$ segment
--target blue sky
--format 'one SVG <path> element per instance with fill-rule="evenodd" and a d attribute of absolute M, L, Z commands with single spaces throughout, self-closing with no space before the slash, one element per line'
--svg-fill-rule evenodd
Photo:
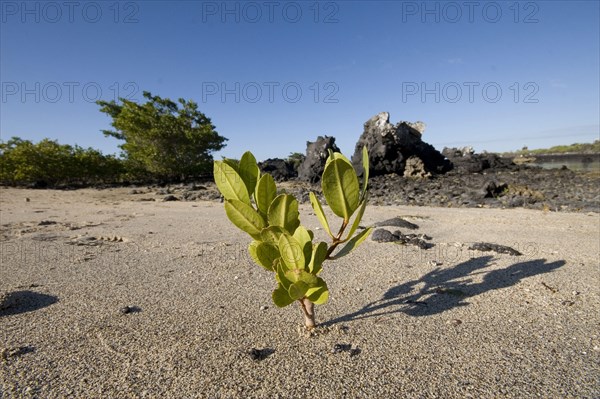
<path fill-rule="evenodd" d="M 356 1 L 234 2 L 210 1 L 109 1 L 71 2 L 1 1 L 0 70 L 1 92 L 0 133 L 3 140 L 15 136 L 36 141 L 48 137 L 64 143 L 96 147 L 107 153 L 118 153 L 118 141 L 103 136 L 100 130 L 110 128 L 110 120 L 93 101 L 121 96 L 142 102 L 144 90 L 163 97 L 193 99 L 228 141 L 226 149 L 214 155 L 236 157 L 249 148 L 261 159 L 305 151 L 306 141 L 321 135 L 334 136 L 343 152 L 350 155 L 367 119 L 384 110 L 391 113 L 391 122 L 420 120 L 428 124 L 423 139 L 436 147 L 473 145 L 476 150 L 503 151 L 591 141 L 599 138 L 600 110 L 600 1 L 489 2 Z"/>

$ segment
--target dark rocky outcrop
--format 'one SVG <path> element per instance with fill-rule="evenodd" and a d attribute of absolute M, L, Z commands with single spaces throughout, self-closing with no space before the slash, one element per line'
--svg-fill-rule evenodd
<path fill-rule="evenodd" d="M 481 173 L 487 169 L 502 169 L 511 168 L 515 166 L 513 162 L 507 159 L 502 158 L 496 154 L 488 153 L 476 154 L 472 147 L 466 147 L 462 148 L 443 148 L 442 153 L 453 165 L 453 170 L 459 173 Z"/>
<path fill-rule="evenodd" d="M 328 136 L 318 136 L 316 142 L 311 142 L 307 141 L 306 155 L 303 161 L 298 168 L 298 179 L 304 181 L 314 183 L 320 181 L 329 153 L 330 148 L 334 152 L 341 152 L 335 143 L 335 138 Z"/>
<path fill-rule="evenodd" d="M 406 168 L 407 160 L 412 157 L 418 158 L 424 166 L 420 166 L 417 160 L 413 158 L 410 165 L 409 175 L 425 177 L 429 174 L 436 174 L 443 173 L 451 169 L 451 163 L 439 152 L 432 146 L 422 140 L 422 134 L 425 129 L 425 124 L 421 122 L 413 123 L 402 121 L 393 126 L 389 121 L 389 113 L 382 112 L 369 119 L 364 125 L 364 130 L 356 145 L 352 161 L 357 170 L 362 174 L 362 147 L 367 144 L 369 151 L 370 175 L 375 176 L 393 173 L 400 175 L 404 175 Z"/>
<path fill-rule="evenodd" d="M 271 174 L 275 181 L 284 181 L 292 179 L 297 177 L 297 173 L 292 163 L 282 159 L 278 158 L 272 158 L 258 163 L 261 173 L 267 173 Z"/>

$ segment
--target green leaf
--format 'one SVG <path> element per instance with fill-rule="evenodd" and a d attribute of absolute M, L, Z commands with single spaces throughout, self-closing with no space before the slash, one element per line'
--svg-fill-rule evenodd
<path fill-rule="evenodd" d="M 248 251 L 250 255 L 256 264 L 261 265 L 261 263 L 257 256 L 256 251 L 257 246 L 262 242 L 254 240 L 252 241 L 251 241 L 248 247 Z"/>
<path fill-rule="evenodd" d="M 274 266 L 275 271 L 276 269 L 276 278 L 277 282 L 281 284 L 285 289 L 287 291 L 289 287 L 292 283 L 285 275 L 286 271 L 287 271 L 286 267 L 281 260 L 281 258 L 280 258 L 275 261 Z"/>
<path fill-rule="evenodd" d="M 274 271 L 274 263 L 276 259 L 280 258 L 280 254 L 278 249 L 276 245 L 266 242 L 262 242 L 257 245 L 256 250 L 256 256 L 259 261 L 258 263 L 266 269 L 270 271 Z"/>
<path fill-rule="evenodd" d="M 367 200 L 367 199 L 366 195 L 363 199 L 357 214 L 352 225 L 347 237 L 345 241 L 346 241 L 351 238 L 357 229 L 363 216 L 364 212 L 366 208 Z"/>
<path fill-rule="evenodd" d="M 318 279 L 317 285 L 308 289 L 305 294 L 308 299 L 315 304 L 320 305 L 326 303 L 329 297 L 329 293 L 327 285 L 323 279 L 319 278 Z"/>
<path fill-rule="evenodd" d="M 237 171 L 234 168 L 224 161 L 214 161 L 214 171 L 213 169 L 215 183 L 220 192 L 226 200 L 238 200 L 250 206 L 250 198 L 245 185 Z"/>
<path fill-rule="evenodd" d="M 363 146 L 362 154 L 363 176 L 363 185 L 362 190 L 361 197 L 363 201 L 366 199 L 366 194 L 368 186 L 369 172 L 369 159 L 368 150 L 366 145 Z"/>
<path fill-rule="evenodd" d="M 270 174 L 266 174 L 261 176 L 257 183 L 254 195 L 254 198 L 259 211 L 263 213 L 266 217 L 269 207 L 275 198 L 277 189 L 273 178 Z"/>
<path fill-rule="evenodd" d="M 311 255 L 312 251 L 312 237 L 310 233 L 304 226 L 300 225 L 296 230 L 292 236 L 297 240 L 301 247 L 306 261 L 310 260 Z"/>
<path fill-rule="evenodd" d="M 338 259 L 348 254 L 365 240 L 373 230 L 373 227 L 369 227 L 358 234 L 347 242 L 347 243 L 336 255 L 331 258 L 333 259 Z"/>
<path fill-rule="evenodd" d="M 310 288 L 316 285 L 318 281 L 316 276 L 304 270 L 300 269 L 295 269 L 293 270 L 289 270 L 284 272 L 285 278 L 292 283 L 295 283 L 301 281 L 308 285 Z"/>
<path fill-rule="evenodd" d="M 261 234 L 260 236 L 261 231 L 265 226 L 264 220 L 251 206 L 246 204 L 241 201 L 235 199 L 225 200 L 225 210 L 228 217 L 233 224 L 250 235 L 256 240 L 260 240 Z"/>
<path fill-rule="evenodd" d="M 312 207 L 315 212 L 315 213 L 321 224 L 329 235 L 333 238 L 333 234 L 331 232 L 327 219 L 325 215 L 322 207 L 316 196 L 313 192 L 310 192 L 309 197 L 310 195 L 310 200 Z"/>
<path fill-rule="evenodd" d="M 322 269 L 322 264 L 325 260 L 327 256 L 327 252 L 328 248 L 327 244 L 324 242 L 319 242 L 317 246 L 313 246 L 312 256 L 308 267 L 310 272 L 315 275 L 319 273 Z"/>
<path fill-rule="evenodd" d="M 305 260 L 304 255 L 301 247 L 297 240 L 290 235 L 285 233 L 280 236 L 279 241 L 279 251 L 281 255 L 284 264 L 288 270 L 293 270 L 295 269 L 300 270 L 304 270 Z"/>
<path fill-rule="evenodd" d="M 239 163 L 239 167 L 238 172 L 244 183 L 246 187 L 249 197 L 253 195 L 255 190 L 256 185 L 260 174 L 260 171 L 255 158 L 251 152 L 247 150 L 242 156 Z"/>
<path fill-rule="evenodd" d="M 276 245 L 278 245 L 280 236 L 285 233 L 285 231 L 282 227 L 276 226 L 268 226 L 268 227 L 262 230 L 261 233 L 261 237 L 263 241 L 272 243 Z"/>
<path fill-rule="evenodd" d="M 334 158 L 325 168 L 322 178 L 322 187 L 323 193 L 329 206 L 336 215 L 343 218 L 345 222 L 348 222 L 350 217 L 357 208 L 359 199 L 359 190 L 358 179 L 355 171 L 350 162 L 341 158 Z"/>
<path fill-rule="evenodd" d="M 300 223 L 299 219 L 298 204 L 297 200 L 293 196 L 286 194 L 281 194 L 275 198 L 269 207 L 268 212 L 268 219 L 269 225 L 282 227 L 291 234 L 293 234 Z"/>
<path fill-rule="evenodd" d="M 289 305 L 295 301 L 295 300 L 291 298 L 287 290 L 280 284 L 277 289 L 274 290 L 272 294 L 272 299 L 275 305 L 278 307 L 282 308 Z"/>
<path fill-rule="evenodd" d="M 307 284 L 301 281 L 299 281 L 290 285 L 288 289 L 289 296 L 294 300 L 297 300 L 302 299 L 309 288 Z"/>

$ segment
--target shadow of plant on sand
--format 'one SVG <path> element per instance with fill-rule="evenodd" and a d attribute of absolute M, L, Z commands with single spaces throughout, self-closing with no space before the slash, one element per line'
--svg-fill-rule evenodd
<path fill-rule="evenodd" d="M 525 278 L 536 275 L 550 272 L 564 265 L 565 261 L 561 260 L 548 263 L 545 258 L 515 263 L 507 268 L 488 271 L 482 270 L 492 265 L 493 256 L 481 256 L 458 264 L 450 268 L 437 267 L 422 277 L 391 288 L 383 294 L 382 299 L 368 304 L 356 311 L 326 322 L 322 325 L 332 325 L 337 323 L 392 314 L 401 312 L 416 317 L 437 314 L 456 307 L 469 305 L 468 298 L 493 290 L 509 287 L 516 284 Z M 484 275 L 481 282 L 473 282 L 475 276 Z M 421 287 L 418 292 L 414 293 L 415 287 Z"/>

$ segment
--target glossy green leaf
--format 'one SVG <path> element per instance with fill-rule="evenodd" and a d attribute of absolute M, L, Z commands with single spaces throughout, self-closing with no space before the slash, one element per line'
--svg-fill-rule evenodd
<path fill-rule="evenodd" d="M 270 242 L 276 244 L 274 245 L 278 245 L 280 236 L 285 233 L 285 231 L 282 227 L 276 226 L 268 226 L 268 227 L 262 230 L 261 233 L 261 239 L 266 242 Z"/>
<path fill-rule="evenodd" d="M 310 288 L 306 291 L 305 295 L 309 300 L 315 304 L 320 305 L 326 303 L 328 299 L 329 295 L 329 291 L 327 285 L 323 279 L 318 278 L 318 282 L 315 286 Z"/>
<path fill-rule="evenodd" d="M 250 206 L 250 198 L 245 185 L 237 171 L 234 168 L 224 161 L 214 161 L 214 167 L 213 171 L 215 183 L 220 192 L 226 200 L 238 200 Z"/>
<path fill-rule="evenodd" d="M 327 219 L 325 215 L 322 207 L 316 196 L 313 192 L 310 192 L 309 195 L 311 204 L 314 211 L 321 224 L 329 235 L 333 238 L 333 234 L 331 232 Z"/>
<path fill-rule="evenodd" d="M 246 187 L 249 196 L 252 196 L 254 194 L 256 185 L 260 174 L 260 171 L 255 158 L 251 152 L 247 150 L 242 156 L 239 163 L 238 171 L 240 176 Z"/>
<path fill-rule="evenodd" d="M 261 231 L 265 226 L 264 220 L 251 206 L 246 204 L 241 201 L 235 199 L 225 200 L 225 210 L 228 217 L 233 224 L 250 235 L 256 240 L 260 240 L 260 235 Z"/>
<path fill-rule="evenodd" d="M 346 244 L 337 254 L 331 258 L 333 259 L 338 259 L 348 254 L 365 240 L 373 230 L 373 227 L 369 227 L 358 234 L 347 242 Z"/>
<path fill-rule="evenodd" d="M 289 305 L 295 301 L 295 300 L 291 298 L 288 292 L 283 286 L 279 285 L 278 288 L 273 291 L 272 295 L 272 299 L 275 305 L 278 307 L 282 308 Z"/>
<path fill-rule="evenodd" d="M 364 201 L 366 197 L 366 193 L 368 188 L 369 170 L 369 159 L 368 150 L 366 145 L 363 146 L 362 154 L 363 176 L 363 185 L 362 189 L 361 198 Z"/>
<path fill-rule="evenodd" d="M 276 276 L 275 276 L 278 283 L 280 284 L 287 290 L 292 283 L 285 275 L 285 274 L 287 270 L 280 258 L 276 260 L 274 264 L 274 268 L 276 272 Z"/>
<path fill-rule="evenodd" d="M 269 207 L 275 198 L 277 190 L 276 185 L 273 178 L 270 174 L 265 174 L 260 177 L 256 186 L 254 197 L 257 206 L 260 212 L 262 212 L 266 217 Z"/>
<path fill-rule="evenodd" d="M 257 246 L 262 242 L 254 240 L 249 244 L 248 249 L 248 251 L 251 257 L 255 263 L 260 265 L 261 264 L 260 261 L 257 256 L 256 251 Z"/>
<path fill-rule="evenodd" d="M 331 161 L 325 168 L 322 178 L 322 190 L 328 204 L 332 211 L 338 216 L 344 218 L 344 221 L 348 222 L 351 216 L 358 206 L 359 196 L 359 190 L 358 179 L 355 171 L 350 162 L 344 159 L 336 158 Z"/>
<path fill-rule="evenodd" d="M 365 196 L 356 215 L 353 223 L 346 239 L 347 240 L 351 238 L 356 231 L 364 214 L 366 207 L 367 201 L 367 197 Z"/>
<path fill-rule="evenodd" d="M 275 198 L 269 207 L 267 215 L 269 225 L 282 227 L 291 234 L 293 234 L 300 223 L 299 219 L 298 204 L 297 200 L 291 195 L 285 194 L 281 194 Z"/>
<path fill-rule="evenodd" d="M 305 261 L 304 255 L 301 247 L 297 240 L 290 235 L 285 233 L 280 236 L 278 245 L 282 260 L 284 264 L 288 270 L 300 270 L 304 269 Z"/>
<path fill-rule="evenodd" d="M 225 158 L 221 161 L 224 163 L 228 165 L 235 170 L 239 175 L 239 160 Z"/>
<path fill-rule="evenodd" d="M 314 287 L 317 282 L 317 277 L 313 274 L 301 269 L 296 269 L 292 270 L 288 270 L 284 272 L 285 278 L 292 283 L 295 283 L 301 281 L 308 285 L 310 287 Z"/>
<path fill-rule="evenodd" d="M 299 225 L 293 235 L 293 237 L 297 240 L 301 247 L 305 258 L 305 261 L 309 261 L 311 256 L 312 250 L 312 237 L 310 233 L 303 225 Z"/>
<path fill-rule="evenodd" d="M 297 300 L 302 299 L 309 288 L 307 284 L 302 281 L 298 281 L 290 285 L 288 289 L 289 296 L 294 300 Z"/>
<path fill-rule="evenodd" d="M 312 254 L 310 262 L 308 267 L 310 272 L 315 275 L 319 273 L 322 269 L 322 264 L 325 260 L 327 256 L 328 247 L 325 242 L 320 242 L 315 246 L 313 246 Z"/>
<path fill-rule="evenodd" d="M 259 260 L 259 264 L 269 271 L 274 271 L 274 261 L 280 257 L 279 251 L 276 245 L 266 242 L 262 242 L 257 245 L 256 250 L 256 256 Z"/>

